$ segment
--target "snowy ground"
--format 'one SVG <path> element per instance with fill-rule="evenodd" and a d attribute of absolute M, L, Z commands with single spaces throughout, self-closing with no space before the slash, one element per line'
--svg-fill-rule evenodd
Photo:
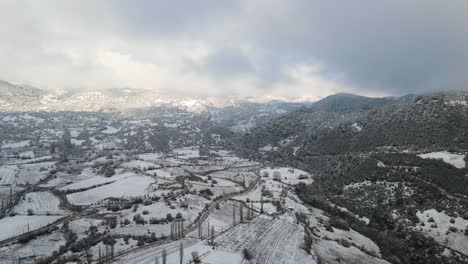
<path fill-rule="evenodd" d="M 134 168 L 142 170 L 145 169 L 151 169 L 158 168 L 159 166 L 153 163 L 145 161 L 136 160 L 132 160 L 132 161 L 121 164 L 122 167 L 127 168 L 133 169 Z"/>
<path fill-rule="evenodd" d="M 220 209 L 215 210 L 202 224 L 202 229 L 201 233 L 203 238 L 207 238 L 212 227 L 214 228 L 216 234 L 219 234 L 227 230 L 233 226 L 233 206 L 235 209 L 235 220 L 237 225 L 240 221 L 240 203 L 233 201 L 229 201 L 220 205 Z M 199 238 L 199 230 L 197 229 L 189 234 L 188 236 L 191 237 Z M 246 220 L 247 216 L 247 208 L 243 206 L 243 219 Z"/>
<path fill-rule="evenodd" d="M 88 179 L 87 179 L 70 184 L 60 188 L 62 190 L 72 190 L 77 189 L 86 188 L 97 185 L 113 182 L 120 179 L 126 177 L 121 175 L 119 175 L 112 177 L 94 176 Z"/>
<path fill-rule="evenodd" d="M 315 252 L 322 263 L 333 264 L 339 264 L 343 263 L 350 264 L 388 264 L 390 263 L 381 259 L 368 255 L 357 248 L 353 246 L 345 247 L 341 245 L 334 241 L 328 240 L 319 240 L 315 246 Z"/>
<path fill-rule="evenodd" d="M 172 242 L 161 246 L 152 247 L 135 253 L 115 261 L 114 263 L 129 264 L 154 264 L 157 257 L 162 264 L 162 251 L 166 249 L 167 255 L 167 264 L 176 264 L 180 263 L 179 250 L 181 242 L 185 250 L 184 251 L 182 263 L 187 264 L 192 260 L 192 252 L 197 252 L 198 256 L 203 256 L 201 259 L 203 264 L 240 264 L 242 261 L 242 256 L 238 253 L 227 252 L 217 248 L 214 250 L 204 242 L 200 242 L 199 240 L 191 239 L 183 239 L 185 240 Z"/>
<path fill-rule="evenodd" d="M 26 244 L 10 244 L 1 248 L 0 249 L 0 263 L 8 264 L 13 263 L 13 260 L 17 261 L 18 257 L 24 258 L 41 257 L 52 255 L 53 251 L 58 250 L 60 246 L 65 244 L 65 240 L 62 235 L 58 230 L 52 233 L 41 237 L 36 239 L 32 240 Z M 24 260 L 20 263 L 30 263 L 25 261 L 27 260 Z"/>
<path fill-rule="evenodd" d="M 107 128 L 106 129 L 101 131 L 101 133 L 108 134 L 114 134 L 120 131 L 122 129 L 120 128 L 116 128 L 111 126 L 107 126 Z"/>
<path fill-rule="evenodd" d="M 182 148 L 176 149 L 173 151 L 175 156 L 180 159 L 187 159 L 194 158 L 198 158 L 200 157 L 199 150 L 197 147 L 184 147 L 186 148 Z"/>
<path fill-rule="evenodd" d="M 268 173 L 269 178 L 274 179 L 275 179 L 275 176 L 279 176 L 281 181 L 285 183 L 293 185 L 298 183 L 301 182 L 308 184 L 312 183 L 313 181 L 310 174 L 304 171 L 298 169 L 287 167 L 281 167 L 277 168 L 265 168 L 260 171 L 260 175 L 264 176 L 264 173 Z"/>
<path fill-rule="evenodd" d="M 117 198 L 129 196 L 140 196 L 148 193 L 148 187 L 156 181 L 152 178 L 147 176 L 138 175 L 129 172 L 106 179 L 115 182 L 85 191 L 74 193 L 67 195 L 68 200 L 73 204 L 82 205 L 89 205 L 110 197 L 115 197 Z M 100 177 L 97 181 L 94 177 L 92 183 L 96 184 L 97 182 L 102 180 Z"/>
<path fill-rule="evenodd" d="M 214 185 L 214 187 L 211 187 L 211 185 L 200 182 L 190 182 L 190 183 L 197 192 L 204 189 L 210 189 L 213 193 L 213 197 L 230 193 L 237 192 L 241 191 L 243 189 L 241 187 L 229 186 L 220 186 Z"/>
<path fill-rule="evenodd" d="M 67 212 L 59 208 L 60 200 L 52 194 L 48 192 L 32 192 L 25 195 L 17 206 L 15 206 L 14 211 L 18 214 L 27 215 L 30 208 L 35 215 L 44 215 L 48 214 L 57 215 L 63 215 Z"/>
<path fill-rule="evenodd" d="M 0 185 L 12 185 L 15 181 L 16 174 L 18 170 L 18 167 L 15 165 L 6 165 L 8 166 L 4 166 L 0 167 Z"/>
<path fill-rule="evenodd" d="M 98 227 L 100 232 L 102 232 L 103 227 L 99 225 L 104 221 L 100 220 L 87 218 L 79 218 L 81 219 L 77 219 L 70 222 L 69 225 L 70 230 L 74 232 L 79 238 L 82 238 L 88 236 L 89 227 L 94 226 Z"/>
<path fill-rule="evenodd" d="M 53 222 L 64 216 L 37 216 L 18 215 L 11 217 L 6 217 L 0 220 L 0 230 L 3 230 L 0 233 L 0 240 L 8 239 L 8 238 L 20 235 L 28 231 L 28 227 L 30 231 L 31 230 L 39 228 Z"/>
<path fill-rule="evenodd" d="M 130 209 L 121 211 L 117 222 L 127 219 L 131 221 L 129 225 L 118 227 L 110 231 L 111 233 L 122 234 L 137 235 L 135 234 L 141 235 L 150 234 L 154 232 L 158 237 L 171 235 L 170 234 L 171 223 L 163 224 L 150 224 L 149 221 L 151 218 L 155 218 L 159 219 L 164 218 L 170 213 L 174 219 L 179 212 L 185 221 L 184 224 L 185 227 L 194 222 L 198 215 L 201 209 L 194 208 L 188 209 L 182 208 L 176 203 L 172 203 L 176 209 L 171 208 L 163 202 L 156 202 L 148 206 L 143 205 L 139 206 L 135 213 L 132 208 Z M 144 225 L 140 225 L 133 222 L 133 217 L 138 213 L 148 223 Z M 142 213 L 147 210 L 147 214 Z"/>
<path fill-rule="evenodd" d="M 452 153 L 445 151 L 441 152 L 434 152 L 417 155 L 420 157 L 424 159 L 439 159 L 458 168 L 465 168 L 466 165 L 464 160 L 465 156 L 466 155 L 460 154 Z"/>
<path fill-rule="evenodd" d="M 303 241 L 303 230 L 301 226 L 290 222 L 260 216 L 251 221 L 253 222 L 238 225 L 215 239 L 219 249 L 234 253 L 240 253 L 245 248 L 252 252 L 254 259 L 254 263 L 270 264 L 275 263 L 281 264 L 312 263 L 316 263 L 313 256 L 309 255 L 300 248 Z"/>
<path fill-rule="evenodd" d="M 160 160 L 163 156 L 163 154 L 159 153 L 144 153 L 139 155 L 139 158 L 145 161 L 156 161 Z"/>
<path fill-rule="evenodd" d="M 468 220 L 466 220 L 461 217 L 452 217 L 448 216 L 445 212 L 439 212 L 435 209 L 431 209 L 423 212 L 417 212 L 417 216 L 424 225 L 424 226 L 417 225 L 416 229 L 422 229 L 423 232 L 432 237 L 441 244 L 453 249 L 464 253 L 464 254 L 468 255 L 468 237 L 464 233 L 465 229 L 468 229 Z M 449 230 L 450 227 L 457 228 L 452 231 Z"/>
<path fill-rule="evenodd" d="M 20 168 L 17 175 L 17 183 L 20 184 L 27 184 L 25 183 L 33 184 L 37 183 L 37 182 L 46 177 L 50 169 L 54 168 L 54 166 L 55 162 L 42 162 L 40 163 L 24 164 L 20 166 Z"/>
<path fill-rule="evenodd" d="M 3 149 L 7 149 L 20 148 L 27 147 L 31 145 L 31 141 L 29 140 L 24 140 L 24 141 L 9 143 L 2 144 L 0 148 Z"/>

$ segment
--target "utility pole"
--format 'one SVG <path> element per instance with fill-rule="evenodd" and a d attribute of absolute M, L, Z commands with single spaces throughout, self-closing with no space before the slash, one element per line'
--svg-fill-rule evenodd
<path fill-rule="evenodd" d="M 263 191 L 261 194 L 261 208 L 260 213 L 263 214 L 264 213 L 263 204 Z"/>
<path fill-rule="evenodd" d="M 243 221 L 243 205 L 244 204 L 240 203 L 239 211 L 240 223 L 244 222 Z"/>
<path fill-rule="evenodd" d="M 235 226 L 235 225 L 236 221 L 235 223 L 236 213 L 236 206 L 237 205 L 233 204 L 233 226 Z"/>
<path fill-rule="evenodd" d="M 183 263 L 184 249 L 183 244 L 181 241 L 179 251 L 180 260 L 180 264 L 184 264 Z"/>
<path fill-rule="evenodd" d="M 162 260 L 163 264 L 167 264 L 167 253 L 165 248 L 162 252 Z"/>

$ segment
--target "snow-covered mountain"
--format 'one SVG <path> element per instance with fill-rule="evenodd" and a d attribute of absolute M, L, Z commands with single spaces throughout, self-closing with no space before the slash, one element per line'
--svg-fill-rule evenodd
<path fill-rule="evenodd" d="M 277 107 L 286 101 L 274 101 L 273 98 L 258 98 L 254 99 L 250 98 L 200 98 L 168 95 L 149 90 L 126 88 L 114 88 L 94 90 L 47 90 L 9 83 L 4 81 L 0 81 L 0 111 L 24 112 L 29 111 L 105 111 L 159 107 L 169 108 L 196 113 L 206 112 L 227 107 L 241 107 L 246 104 L 254 104 L 258 103 L 269 105 L 268 107 Z M 293 104 L 299 104 L 297 99 L 295 99 Z"/>

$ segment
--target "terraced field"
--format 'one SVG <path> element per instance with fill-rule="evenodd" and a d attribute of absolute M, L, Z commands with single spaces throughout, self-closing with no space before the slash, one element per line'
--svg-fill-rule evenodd
<path fill-rule="evenodd" d="M 246 247 L 253 255 L 254 263 L 263 263 L 268 264 L 281 263 L 315 263 L 313 256 L 307 255 L 300 247 L 302 242 L 303 234 L 302 228 L 296 224 L 281 220 L 261 216 L 248 223 L 239 225 L 217 238 L 216 241 L 220 248 L 227 251 L 240 252 Z"/>

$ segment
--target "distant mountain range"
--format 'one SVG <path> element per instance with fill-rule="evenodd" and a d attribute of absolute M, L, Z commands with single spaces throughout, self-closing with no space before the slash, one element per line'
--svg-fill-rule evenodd
<path fill-rule="evenodd" d="M 214 98 L 204 98 L 182 97 L 162 95 L 150 90 L 146 90 L 127 88 L 117 88 L 93 90 L 76 90 L 52 91 L 26 86 L 12 84 L 4 81 L 0 81 L 0 111 L 6 112 L 10 111 L 15 112 L 20 111 L 24 112 L 29 111 L 106 111 L 160 107 L 172 108 L 190 112 L 205 112 L 219 109 L 227 107 L 245 107 L 252 104 L 259 104 L 258 99 Z M 285 101 L 274 101 L 263 98 L 261 104 L 276 106 L 286 103 Z M 291 102 L 291 105 L 307 105 L 308 102 L 301 103 Z"/>

